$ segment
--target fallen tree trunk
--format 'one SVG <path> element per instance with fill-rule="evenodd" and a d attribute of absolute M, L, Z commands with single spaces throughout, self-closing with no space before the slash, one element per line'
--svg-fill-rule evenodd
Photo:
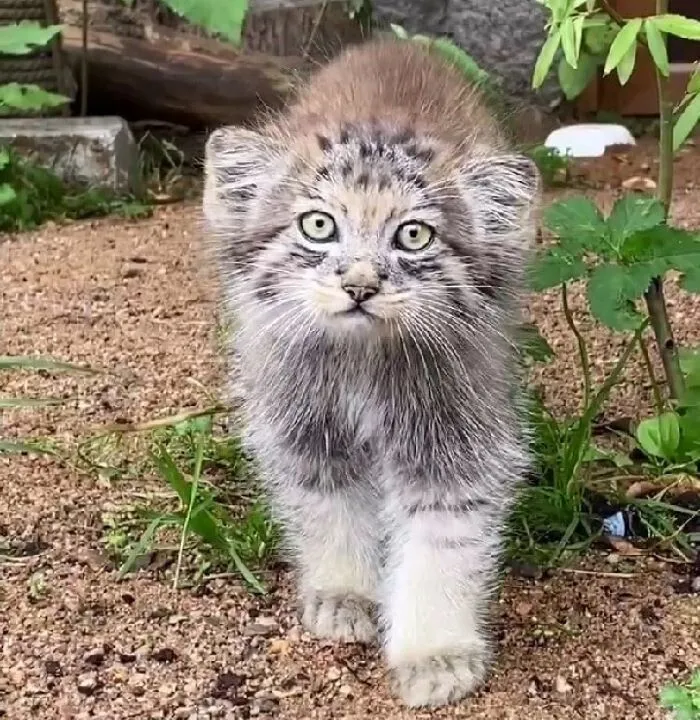
<path fill-rule="evenodd" d="M 310 70 L 310 63 L 300 57 L 281 57 L 246 51 L 238 52 L 223 44 L 208 39 L 206 51 L 189 49 L 180 41 L 161 38 L 152 41 L 119 36 L 111 33 L 90 31 L 88 38 L 88 97 L 90 114 L 117 114 L 129 120 L 151 119 L 174 123 L 199 129 L 230 123 L 246 123 L 262 107 L 277 108 L 291 90 L 295 79 Z M 67 28 L 62 45 L 74 68 L 78 69 L 83 53 L 79 28 Z"/>

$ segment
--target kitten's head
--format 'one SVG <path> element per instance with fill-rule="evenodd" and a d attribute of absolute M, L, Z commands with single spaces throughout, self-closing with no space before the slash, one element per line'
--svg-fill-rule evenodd
<path fill-rule="evenodd" d="M 388 127 L 375 122 L 328 129 L 323 125 L 301 138 L 276 132 L 224 129 L 214 132 L 207 143 L 204 215 L 219 244 L 219 254 L 233 300 L 286 318 L 280 328 L 306 323 L 312 329 L 334 335 L 403 333 L 419 338 L 437 326 L 453 331 L 479 325 L 489 313 L 500 312 L 506 301 L 518 292 L 530 234 L 530 209 L 538 188 L 537 171 L 527 158 L 496 153 L 475 145 L 459 149 L 405 127 Z"/>

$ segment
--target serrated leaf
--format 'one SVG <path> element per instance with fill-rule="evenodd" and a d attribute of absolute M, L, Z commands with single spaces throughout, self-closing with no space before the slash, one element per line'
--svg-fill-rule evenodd
<path fill-rule="evenodd" d="M 198 25 L 209 32 L 222 35 L 235 44 L 240 43 L 243 25 L 248 9 L 248 0 L 229 0 L 225 2 L 221 0 L 163 0 L 163 2 L 175 12 L 194 24 Z"/>
<path fill-rule="evenodd" d="M 624 86 L 629 80 L 634 70 L 636 60 L 637 46 L 636 42 L 633 43 L 620 61 L 616 68 L 620 84 Z"/>
<path fill-rule="evenodd" d="M 563 56 L 558 65 L 558 81 L 567 99 L 572 100 L 579 96 L 590 84 L 595 77 L 598 65 L 598 61 L 584 50 L 579 55 L 577 68 L 571 67 Z"/>
<path fill-rule="evenodd" d="M 569 65 L 575 69 L 578 64 L 578 53 L 576 45 L 576 33 L 573 18 L 569 17 L 562 22 L 561 29 L 561 44 L 564 56 Z"/>
<path fill-rule="evenodd" d="M 7 204 L 13 201 L 17 196 L 17 194 L 13 187 L 7 183 L 0 183 L 0 206 Z"/>
<path fill-rule="evenodd" d="M 606 221 L 611 241 L 614 247 L 619 250 L 626 239 L 639 232 L 653 228 L 665 222 L 665 212 L 663 204 L 654 197 L 632 193 L 625 195 L 616 201 L 611 212 Z"/>
<path fill-rule="evenodd" d="M 569 254 L 580 255 L 585 251 L 598 252 L 607 245 L 607 225 L 597 206 L 589 199 L 583 196 L 575 196 L 568 199 L 554 203 L 547 208 L 544 214 L 543 225 L 558 237 L 560 246 Z"/>
<path fill-rule="evenodd" d="M 643 295 L 655 275 L 653 266 L 641 264 L 632 267 L 609 263 L 595 267 L 588 280 L 587 290 L 590 312 L 602 323 L 611 329 L 621 331 L 632 331 L 638 328 L 643 318 L 635 308 L 635 301 Z"/>
<path fill-rule="evenodd" d="M 653 267 L 655 275 L 661 275 L 669 270 L 676 270 L 682 273 L 681 286 L 689 292 L 700 292 L 700 235 L 685 230 L 664 225 L 659 225 L 634 234 L 625 241 L 620 250 L 621 255 L 629 266 L 636 264 Z"/>
<path fill-rule="evenodd" d="M 536 256 L 533 262 L 528 269 L 528 278 L 530 286 L 537 293 L 584 276 L 587 271 L 587 267 L 581 259 L 564 252 L 558 248 L 549 248 Z"/>
<path fill-rule="evenodd" d="M 692 40 L 700 40 L 700 21 L 676 14 L 665 14 L 654 17 L 654 22 L 658 29 L 666 33 L 682 38 Z"/>
<path fill-rule="evenodd" d="M 644 419 L 638 424 L 636 432 L 636 439 L 641 448 L 646 454 L 671 461 L 673 460 L 680 444 L 680 427 L 678 415 L 674 412 L 667 412 L 653 418 Z"/>
<path fill-rule="evenodd" d="M 605 75 L 609 74 L 612 70 L 616 69 L 625 58 L 636 45 L 637 37 L 642 26 L 642 18 L 635 18 L 628 21 L 617 34 L 610 48 L 603 71 Z M 626 62 L 630 62 L 627 58 Z"/>
<path fill-rule="evenodd" d="M 644 30 L 646 35 L 648 48 L 656 66 L 664 77 L 668 77 L 670 74 L 669 62 L 666 42 L 661 32 L 655 23 L 656 18 L 652 17 L 644 20 Z"/>
<path fill-rule="evenodd" d="M 691 134 L 700 120 L 700 94 L 696 94 L 686 106 L 675 122 L 673 130 L 673 146 L 674 152 L 678 150 Z"/>
<path fill-rule="evenodd" d="M 40 47 L 44 46 L 63 30 L 63 26 L 58 24 L 45 27 L 34 21 L 25 21 L 21 22 L 0 26 L 0 54 L 11 55 L 25 55 Z"/>
<path fill-rule="evenodd" d="M 536 62 L 533 74 L 532 85 L 534 89 L 541 87 L 545 80 L 548 74 L 561 41 L 561 33 L 557 28 L 547 39 L 543 45 Z"/>

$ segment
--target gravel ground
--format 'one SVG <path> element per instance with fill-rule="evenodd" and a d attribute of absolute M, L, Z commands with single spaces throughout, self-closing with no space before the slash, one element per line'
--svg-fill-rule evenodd
<path fill-rule="evenodd" d="M 625 720 L 663 718 L 656 701 L 660 686 L 700 665 L 700 600 L 678 592 L 674 565 L 653 558 L 613 565 L 614 558 L 591 554 L 577 570 L 536 578 L 508 577 L 494 623 L 501 651 L 489 684 L 476 697 L 456 707 L 430 712 L 407 711 L 394 700 L 376 649 L 316 642 L 302 632 L 295 618 L 287 570 L 271 570 L 266 580 L 271 592 L 263 598 L 252 596 L 232 578 L 220 578 L 195 591 L 174 592 L 157 572 L 145 572 L 121 582 L 102 549 L 103 513 L 154 487 L 151 479 L 107 483 L 47 459 L 0 458 L 0 639 L 0 716 L 13 720 L 79 718 L 262 718 L 334 720 L 436 718 Z M 0 378 L 0 393 L 58 394 L 69 401 L 60 409 L 4 415 L 3 434 L 53 434 L 67 442 L 105 421 L 140 420 L 208 403 L 220 384 L 222 366 L 217 344 L 215 290 L 199 253 L 196 205 L 162 209 L 152 220 L 133 223 L 110 220 L 55 227 L 0 241 L 1 354 L 38 353 L 89 364 L 111 371 L 98 377 L 15 375 Z M 561 356 L 540 373 L 550 398 L 559 409 L 574 409 L 578 399 L 572 345 L 556 311 L 556 296 L 534 298 L 529 309 Z M 591 192 L 607 202 L 623 178 L 655 172 L 643 149 L 632 157 L 618 156 L 585 170 Z M 689 225 L 700 226 L 700 197 L 691 180 L 700 155 L 693 152 L 680 160 L 676 218 Z M 600 370 L 611 367 L 621 346 L 587 320 L 580 296 L 572 299 Z M 698 340 L 698 300 L 687 300 L 673 288 L 668 299 L 682 340 Z M 641 373 L 634 370 L 614 398 L 610 414 L 634 412 L 648 400 Z"/>

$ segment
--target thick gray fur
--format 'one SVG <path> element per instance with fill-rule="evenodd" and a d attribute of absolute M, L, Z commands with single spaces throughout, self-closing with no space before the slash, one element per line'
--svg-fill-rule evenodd
<path fill-rule="evenodd" d="M 483 680 L 493 656 L 488 631 L 488 607 L 494 592 L 505 521 L 528 465 L 527 441 L 516 408 L 518 379 L 513 344 L 538 182 L 530 162 L 476 142 L 464 145 L 462 162 L 438 179 L 430 170 L 445 149 L 443 140 L 384 121 L 381 114 L 367 123 L 358 122 L 300 139 L 280 119 L 259 131 L 226 128 L 213 133 L 207 145 L 204 212 L 210 237 L 215 241 L 227 308 L 238 327 L 232 344 L 243 389 L 246 443 L 256 457 L 296 567 L 303 624 L 314 634 L 344 641 L 371 641 L 377 628 L 401 698 L 409 705 L 442 705 L 467 695 Z M 398 250 L 392 238 L 398 220 L 415 217 L 435 227 L 435 241 L 421 253 Z M 334 242 L 315 245 L 303 237 L 297 216 L 312 209 L 332 213 L 339 231 Z M 380 289 L 366 304 L 369 316 L 347 313 L 354 303 L 341 288 L 349 276 Z"/>

